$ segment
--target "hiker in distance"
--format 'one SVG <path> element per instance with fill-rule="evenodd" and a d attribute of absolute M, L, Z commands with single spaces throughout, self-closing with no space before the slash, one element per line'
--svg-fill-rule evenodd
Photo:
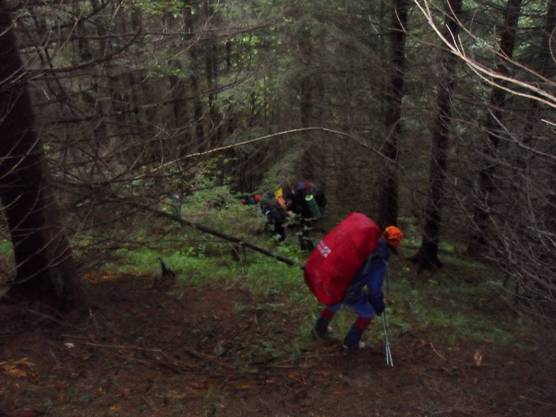
<path fill-rule="evenodd" d="M 311 290 L 325 306 L 315 324 L 313 332 L 316 337 L 324 339 L 329 337 L 329 322 L 344 304 L 358 316 L 344 338 L 343 348 L 348 351 L 359 349 L 362 335 L 376 315 L 381 315 L 385 309 L 384 297 L 382 288 L 387 270 L 390 254 L 397 249 L 403 237 L 403 232 L 396 226 L 388 226 L 382 233 L 374 221 L 360 213 L 351 213 L 324 237 L 311 254 L 305 265 L 305 280 Z"/>
<path fill-rule="evenodd" d="M 300 180 L 292 185 L 288 182 L 284 182 L 282 186 L 279 188 L 280 194 L 284 198 L 287 211 L 293 212 L 293 213 L 298 215 L 303 219 L 316 219 L 320 218 L 326 206 L 327 202 L 325 195 L 321 189 L 311 181 L 305 180 Z"/>
<path fill-rule="evenodd" d="M 310 223 L 321 218 L 327 202 L 324 192 L 316 185 L 312 182 L 307 180 L 300 180 L 295 183 L 284 182 L 280 188 L 283 194 L 288 212 L 294 214 L 301 225 L 301 230 L 296 233 L 300 247 L 303 251 L 311 252 L 314 248 L 314 243 L 310 236 L 311 229 Z"/>
<path fill-rule="evenodd" d="M 285 206 L 285 203 L 278 198 L 275 193 L 267 192 L 262 197 L 259 203 L 261 211 L 265 218 L 267 227 L 270 231 L 275 239 L 282 242 L 286 238 L 285 225 L 288 219 L 288 213 Z"/>
<path fill-rule="evenodd" d="M 306 223 L 307 221 L 317 219 L 321 216 L 326 204 L 326 199 L 323 192 L 314 184 L 306 180 L 301 180 L 292 185 L 286 180 L 273 192 L 267 192 L 261 197 L 257 201 L 266 220 L 268 227 L 278 241 L 283 241 L 286 237 L 285 226 L 289 219 L 296 215 L 300 218 L 305 229 L 309 229 Z"/>

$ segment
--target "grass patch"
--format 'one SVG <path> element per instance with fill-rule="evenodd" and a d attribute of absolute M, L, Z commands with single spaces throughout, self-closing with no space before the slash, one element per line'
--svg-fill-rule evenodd
<path fill-rule="evenodd" d="M 434 275 L 426 273 L 415 277 L 407 265 L 401 267 L 397 279 L 393 280 L 391 295 L 393 302 L 388 311 L 392 327 L 402 332 L 413 329 L 430 330 L 430 337 L 454 343 L 466 340 L 471 341 L 480 341 L 504 345 L 516 342 L 513 331 L 513 320 L 508 313 L 507 306 L 502 298 L 504 290 L 500 281 L 493 278 L 495 274 L 486 267 L 469 262 L 448 264 Z"/>
<path fill-rule="evenodd" d="M 11 256 L 12 252 L 12 246 L 11 241 L 7 240 L 0 240 L 0 255 L 5 256 Z"/>
<path fill-rule="evenodd" d="M 234 261 L 221 257 L 213 257 L 201 256 L 181 251 L 161 255 L 159 250 L 148 248 L 142 248 L 138 249 L 122 249 L 116 252 L 119 259 L 118 264 L 113 264 L 107 268 L 119 272 L 124 272 L 156 275 L 161 273 L 159 257 L 162 257 L 167 266 L 175 272 L 179 281 L 186 283 L 200 284 L 217 279 L 226 279 L 236 277 L 240 269 L 239 265 L 234 265 Z"/>
<path fill-rule="evenodd" d="M 517 343 L 514 319 L 510 315 L 502 297 L 504 290 L 495 272 L 482 265 L 458 257 L 454 254 L 446 258 L 446 266 L 434 274 L 426 272 L 416 276 L 413 264 L 399 256 L 392 259 L 392 269 L 387 298 L 387 313 L 394 343 L 398 335 L 408 332 L 424 333 L 431 340 L 453 343 L 468 341 L 507 345 Z M 180 237 L 171 244 L 161 242 L 158 248 L 121 249 L 117 253 L 119 260 L 118 265 L 107 266 L 111 271 L 160 274 L 159 255 L 176 272 L 179 282 L 188 284 L 201 285 L 219 282 L 248 289 L 267 305 L 277 304 L 299 325 L 295 339 L 285 343 L 278 340 L 269 340 L 267 345 L 258 347 L 266 354 L 296 356 L 312 343 L 311 329 L 322 308 L 305 285 L 302 271 L 265 256 L 248 251 L 247 259 L 243 262 L 236 262 L 225 249 L 208 251 L 197 242 L 192 245 L 188 237 Z M 355 315 L 347 308 L 343 308 L 332 323 L 335 335 L 341 340 L 355 319 Z M 275 247 L 276 252 L 302 262 L 306 255 L 299 251 L 294 241 Z M 372 344 L 382 344 L 382 325 L 379 317 L 366 335 Z M 267 239 L 266 246 L 273 246 L 272 242 Z M 220 243 L 221 248 L 226 248 L 226 244 Z"/>

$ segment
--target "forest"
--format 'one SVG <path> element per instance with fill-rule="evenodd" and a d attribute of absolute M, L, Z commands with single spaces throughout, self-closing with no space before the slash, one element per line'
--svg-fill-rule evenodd
<path fill-rule="evenodd" d="M 0 417 L 68 416 L 188 416 L 357 417 L 361 416 L 484 417 L 547 417 L 555 415 L 556 335 L 556 0 L 0 0 Z M 315 338 L 315 323 L 325 313 L 306 282 L 309 262 L 332 231 L 355 211 L 372 219 L 381 231 L 395 224 L 405 236 L 391 256 L 383 287 L 385 307 L 361 329 L 361 349 L 347 352 L 341 343 L 356 315 L 344 307 L 331 324 L 332 339 Z M 295 184 L 310 184 L 322 199 L 310 216 L 287 209 L 279 222 L 271 211 Z"/>

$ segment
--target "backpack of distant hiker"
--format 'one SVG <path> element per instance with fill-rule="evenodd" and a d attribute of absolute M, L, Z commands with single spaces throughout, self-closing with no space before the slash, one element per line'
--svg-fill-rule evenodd
<path fill-rule="evenodd" d="M 311 291 L 321 303 L 328 305 L 339 303 L 343 300 L 346 290 L 358 271 L 368 259 L 369 255 L 377 249 L 380 236 L 380 230 L 373 220 L 361 213 L 353 212 L 344 219 L 327 234 L 322 239 L 311 253 L 304 267 L 304 278 Z"/>
<path fill-rule="evenodd" d="M 287 197 L 289 208 L 295 213 L 300 215 L 304 218 L 311 218 L 316 219 L 320 218 L 326 203 L 323 193 L 316 185 L 309 181 L 305 180 L 300 180 L 295 185 L 291 193 Z"/>
<path fill-rule="evenodd" d="M 310 217 L 317 219 L 321 216 L 321 212 L 317 202 L 314 195 L 310 194 L 309 194 L 305 196 L 305 206 L 307 207 L 309 214 L 310 212 Z"/>

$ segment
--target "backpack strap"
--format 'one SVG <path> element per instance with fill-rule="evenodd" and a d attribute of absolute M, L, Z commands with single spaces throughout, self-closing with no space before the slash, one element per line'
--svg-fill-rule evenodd
<path fill-rule="evenodd" d="M 362 275 L 366 274 L 370 265 L 373 260 L 380 259 L 384 260 L 382 256 L 380 254 L 378 250 L 376 250 L 370 254 L 367 259 L 365 263 L 365 266 L 361 273 Z"/>
<path fill-rule="evenodd" d="M 360 288 L 363 288 L 364 282 L 360 279 L 365 276 L 369 270 L 371 266 L 371 261 L 378 258 L 382 258 L 378 252 L 379 251 L 374 251 L 368 256 L 362 269 L 360 269 L 355 279 L 351 282 L 346 290 L 346 293 L 344 297 L 344 301 L 347 298 L 349 293 L 356 291 Z"/>
<path fill-rule="evenodd" d="M 384 277 L 384 281 L 385 293 L 387 296 L 390 292 L 390 284 L 389 265 L 387 261 L 386 260 L 385 272 Z"/>

